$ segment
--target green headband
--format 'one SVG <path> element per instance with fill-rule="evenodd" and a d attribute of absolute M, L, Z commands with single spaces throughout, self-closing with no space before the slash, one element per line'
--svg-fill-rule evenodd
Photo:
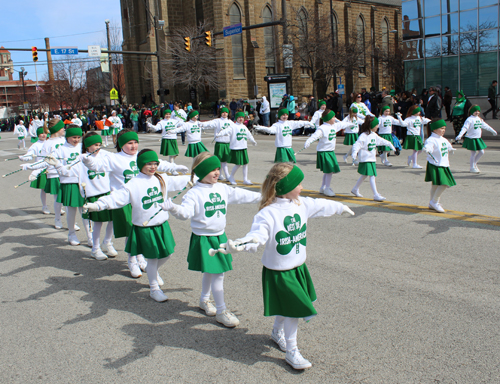
<path fill-rule="evenodd" d="M 138 142 L 139 142 L 139 138 L 137 133 L 134 131 L 130 131 L 121 135 L 118 139 L 118 143 L 121 149 L 127 142 L 134 140 Z"/>
<path fill-rule="evenodd" d="M 229 113 L 229 109 L 225 107 L 224 107 L 220 109 L 220 113 Z"/>
<path fill-rule="evenodd" d="M 373 121 L 372 121 L 370 125 L 371 129 L 372 129 L 379 125 L 379 121 L 378 118 L 375 117 Z"/>
<path fill-rule="evenodd" d="M 97 143 L 102 143 L 102 139 L 100 135 L 98 134 L 87 137 L 87 138 L 84 139 L 84 146 L 87 148 Z"/>
<path fill-rule="evenodd" d="M 324 116 L 321 118 L 323 122 L 327 122 L 334 118 L 335 117 L 335 113 L 333 111 L 329 111 L 326 116 Z"/>
<path fill-rule="evenodd" d="M 326 102 L 324 100 L 320 100 L 318 103 L 318 107 L 321 107 L 322 105 L 326 105 Z"/>
<path fill-rule="evenodd" d="M 278 114 L 278 118 L 281 118 L 281 116 L 286 114 L 287 116 L 288 114 L 288 109 L 283 109 L 279 110 Z"/>
<path fill-rule="evenodd" d="M 199 115 L 199 112 L 195 110 L 194 110 L 190 112 L 188 116 L 189 119 L 191 119 L 196 116 Z"/>
<path fill-rule="evenodd" d="M 38 136 L 45 133 L 44 130 L 44 128 L 42 127 L 37 128 L 37 132 L 36 130 L 37 136 Z"/>
<path fill-rule="evenodd" d="M 416 115 L 417 113 L 421 112 L 421 108 L 419 107 L 415 108 L 412 112 L 412 115 Z"/>
<path fill-rule="evenodd" d="M 165 116 L 165 114 L 170 114 L 173 112 L 169 109 L 165 109 L 167 110 L 164 110 L 163 116 Z"/>
<path fill-rule="evenodd" d="M 354 113 L 358 113 L 358 109 L 355 107 L 351 107 L 350 110 Z"/>
<path fill-rule="evenodd" d="M 304 175 L 300 168 L 293 166 L 292 170 L 282 179 L 276 184 L 275 189 L 278 196 L 282 196 L 293 190 L 301 183 L 304 178 Z"/>
<path fill-rule="evenodd" d="M 245 117 L 245 113 L 243 112 L 237 112 L 235 116 L 236 118 L 241 117 Z"/>
<path fill-rule="evenodd" d="M 388 106 L 384 106 L 381 110 L 381 114 L 382 113 L 386 110 L 390 110 L 390 106 L 386 105 Z"/>
<path fill-rule="evenodd" d="M 474 112 L 479 111 L 480 111 L 480 106 L 476 105 L 472 107 L 471 107 L 469 111 L 469 113 L 471 116 Z"/>
<path fill-rule="evenodd" d="M 65 125 L 63 121 L 62 120 L 58 120 L 60 121 L 54 125 L 55 126 L 49 128 L 50 133 L 53 134 L 59 131 L 65 127 Z"/>
<path fill-rule="evenodd" d="M 212 156 L 204 160 L 196 166 L 193 170 L 196 176 L 201 180 L 207 175 L 211 172 L 217 168 L 220 168 L 221 164 L 219 158 L 215 156 Z"/>
<path fill-rule="evenodd" d="M 77 136 L 80 136 L 80 138 L 83 134 L 82 129 L 78 127 L 71 127 L 66 130 L 65 135 L 66 138 Z"/>
<path fill-rule="evenodd" d="M 152 162 L 159 162 L 158 156 L 156 152 L 152 150 L 148 151 L 144 151 L 141 155 L 137 157 L 137 165 L 139 170 L 143 170 L 142 169 L 147 163 Z"/>
<path fill-rule="evenodd" d="M 442 119 L 439 120 L 434 122 L 430 124 L 430 128 L 432 132 L 433 131 L 439 128 L 446 127 L 446 122 Z"/>

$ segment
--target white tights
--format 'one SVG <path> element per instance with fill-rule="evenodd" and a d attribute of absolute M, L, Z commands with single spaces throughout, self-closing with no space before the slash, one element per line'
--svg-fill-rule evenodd
<path fill-rule="evenodd" d="M 224 278 L 224 273 L 216 274 L 207 273 L 203 273 L 202 284 L 202 290 L 200 298 L 201 302 L 209 300 L 211 291 L 216 304 L 217 314 L 222 313 L 226 308 L 224 300 L 223 282 Z"/>
<path fill-rule="evenodd" d="M 102 136 L 102 137 L 104 140 L 104 145 L 107 146 L 108 144 L 108 136 Z"/>
<path fill-rule="evenodd" d="M 174 161 L 176 157 L 177 156 L 169 156 L 169 161 L 170 163 L 174 163 Z"/>
<path fill-rule="evenodd" d="M 291 351 L 297 347 L 297 339 L 298 323 L 299 319 L 297 318 L 284 317 L 279 315 L 275 317 L 274 329 L 276 332 L 283 329 L 285 334 L 286 346 L 287 351 Z"/>
<path fill-rule="evenodd" d="M 248 164 L 246 164 L 242 166 L 243 173 L 243 177 L 244 181 L 248 181 Z M 236 172 L 240 167 L 240 165 L 235 165 L 232 170 L 230 178 L 233 179 Z"/>
<path fill-rule="evenodd" d="M 66 207 L 67 213 L 67 221 L 68 229 L 70 234 L 75 232 L 76 216 L 77 207 Z M 86 219 L 82 219 L 87 237 L 90 238 L 91 236 L 89 230 L 89 221 Z M 78 209 L 80 213 L 81 216 L 82 213 L 82 207 L 78 207 Z"/>
<path fill-rule="evenodd" d="M 93 230 L 92 234 L 93 238 L 93 246 L 92 251 L 94 252 L 100 249 L 100 232 L 102 227 L 104 223 L 102 222 L 93 222 Z M 104 244 L 108 244 L 111 243 L 112 238 L 113 234 L 113 223 L 111 220 L 107 225 L 104 240 Z"/>
<path fill-rule="evenodd" d="M 380 156 L 380 157 L 382 164 L 384 164 L 388 161 L 387 159 L 387 155 L 388 153 L 384 151 Z"/>
<path fill-rule="evenodd" d="M 346 155 L 346 159 L 347 158 L 350 156 L 351 156 L 353 149 L 351 145 L 349 149 L 349 150 Z"/>
<path fill-rule="evenodd" d="M 25 149 L 25 139 L 21 139 L 23 140 L 18 140 L 18 149 L 20 149 L 22 143 L 22 148 Z"/>
<path fill-rule="evenodd" d="M 164 258 L 158 259 L 148 259 L 147 262 L 146 272 L 147 272 L 150 288 L 151 291 L 160 289 L 158 281 L 158 271 L 161 266 L 170 258 L 168 257 Z"/>
<path fill-rule="evenodd" d="M 417 156 L 421 154 L 422 152 L 422 150 L 419 151 L 413 150 L 413 154 L 409 156 L 409 157 L 413 163 L 413 167 L 415 167 L 417 164 Z"/>
<path fill-rule="evenodd" d="M 46 192 L 42 189 L 40 192 L 40 197 L 42 205 L 42 208 L 46 208 L 47 207 L 46 202 Z"/>
<path fill-rule="evenodd" d="M 484 150 L 482 149 L 478 151 L 469 151 L 471 152 L 470 163 L 470 167 L 472 168 L 477 165 L 478 160 L 484 155 Z"/>
<path fill-rule="evenodd" d="M 322 184 L 321 188 L 329 188 L 330 186 L 333 174 L 334 173 L 325 173 L 323 176 Z"/>
<path fill-rule="evenodd" d="M 60 222 L 61 218 L 62 203 L 58 203 L 57 200 L 57 195 L 54 195 L 54 206 L 55 220 Z"/>
<path fill-rule="evenodd" d="M 224 176 L 227 180 L 229 177 L 229 172 L 227 164 L 227 162 L 221 162 L 221 168 L 224 174 Z"/>
<path fill-rule="evenodd" d="M 379 195 L 376 185 L 375 176 L 371 176 L 361 175 L 353 189 L 353 190 L 358 191 L 361 185 L 366 178 L 369 177 L 369 179 L 370 185 L 374 195 L 375 196 Z"/>
<path fill-rule="evenodd" d="M 443 185 L 432 185 L 430 194 L 431 202 L 439 203 L 441 195 L 448 187 L 449 186 Z"/>

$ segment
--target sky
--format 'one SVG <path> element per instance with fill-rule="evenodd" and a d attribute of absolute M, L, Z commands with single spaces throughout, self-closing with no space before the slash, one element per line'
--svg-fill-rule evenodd
<path fill-rule="evenodd" d="M 60 46 L 71 46 L 86 50 L 88 45 L 99 45 L 106 41 L 106 18 L 111 21 L 110 26 L 121 28 L 120 0 L 88 0 L 78 1 L 56 0 L 29 0 L 9 1 L 2 1 L 0 16 L 0 46 L 7 48 L 30 48 L 34 46 L 45 49 L 44 37 L 49 37 L 51 47 Z M 26 79 L 35 80 L 35 69 L 31 52 L 11 51 L 11 58 L 14 63 L 14 69 L 20 71 L 20 67 L 24 67 L 28 73 Z M 44 80 L 47 75 L 46 52 L 38 52 L 39 60 L 37 64 L 38 80 Z M 88 57 L 86 53 L 80 53 L 76 57 L 83 59 Z M 53 61 L 63 56 L 52 56 Z M 14 73 L 14 79 L 19 80 L 19 75 Z"/>

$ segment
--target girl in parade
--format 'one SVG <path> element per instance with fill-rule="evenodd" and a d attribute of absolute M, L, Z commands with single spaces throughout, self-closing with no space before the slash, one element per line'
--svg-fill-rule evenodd
<path fill-rule="evenodd" d="M 359 189 L 364 180 L 369 177 L 370 184 L 374 197 L 374 201 L 382 201 L 386 198 L 378 193 L 375 179 L 377 175 L 376 168 L 376 146 L 386 146 L 393 150 L 395 150 L 393 143 L 379 137 L 376 133 L 379 126 L 379 121 L 376 117 L 368 116 L 364 122 L 360 129 L 360 135 L 353 147 L 353 151 L 352 156 L 355 161 L 359 155 L 358 173 L 361 175 L 351 192 L 354 195 L 358 197 L 364 197 L 360 194 Z"/>
<path fill-rule="evenodd" d="M 38 139 L 37 129 L 44 126 L 43 125 L 43 124 L 38 117 L 38 115 L 35 115 L 34 119 L 31 121 L 29 126 L 28 133 L 31 139 L 31 143 L 35 143 Z"/>
<path fill-rule="evenodd" d="M 157 173 L 158 168 L 160 163 L 156 152 L 150 149 L 143 149 L 137 156 L 137 166 L 141 172 L 118 190 L 113 190 L 109 195 L 100 197 L 96 202 L 87 203 L 85 207 L 91 212 L 97 212 L 108 210 L 114 212 L 118 209 L 127 206 L 131 206 L 131 229 L 127 239 L 125 251 L 129 253 L 131 258 L 135 258 L 139 255 L 143 255 L 148 259 L 146 269 L 150 287 L 150 297 L 157 302 L 165 302 L 168 298 L 160 288 L 163 282 L 158 272 L 159 268 L 167 261 L 169 256 L 174 253 L 175 243 L 168 221 L 169 214 L 160 207 L 166 198 L 169 190 L 169 176 Z M 120 136 L 117 140 L 120 144 Z"/>
<path fill-rule="evenodd" d="M 108 138 L 111 134 L 110 128 L 106 123 L 107 118 L 104 114 L 101 120 L 101 121 L 103 125 L 103 130 L 102 128 L 101 134 L 104 140 L 104 145 L 102 146 L 107 147 L 108 145 Z"/>
<path fill-rule="evenodd" d="M 440 198 L 443 192 L 448 188 L 457 185 L 449 168 L 449 152 L 455 150 L 449 142 L 444 136 L 446 129 L 446 124 L 444 120 L 439 120 L 435 119 L 430 125 L 432 133 L 430 137 L 425 142 L 423 149 L 427 154 L 427 165 L 425 177 L 426 182 L 432 182 L 430 197 L 429 208 L 441 213 L 445 212 L 440 203 Z"/>
<path fill-rule="evenodd" d="M 28 133 L 26 129 L 22 120 L 19 120 L 19 124 L 18 124 L 14 127 L 13 134 L 18 137 L 18 141 L 17 148 L 20 149 L 22 144 L 22 149 L 25 149 L 25 139 L 27 135 L 28 137 Z"/>
<path fill-rule="evenodd" d="M 400 125 L 399 120 L 397 120 L 390 115 L 390 106 L 384 106 L 380 111 L 378 135 L 382 138 L 392 143 L 392 125 Z M 386 146 L 381 146 L 377 148 L 379 152 L 382 152 L 380 156 L 382 164 L 391 168 L 392 164 L 388 160 L 387 156 L 390 152 L 390 148 Z M 396 116 L 400 116 L 399 112 Z"/>
<path fill-rule="evenodd" d="M 480 116 L 481 111 L 479 105 L 473 105 L 469 111 L 469 115 L 455 141 L 459 142 L 465 133 L 464 141 L 462 146 L 471 152 L 470 161 L 470 173 L 481 173 L 477 165 L 478 160 L 484 155 L 484 149 L 488 147 L 486 145 L 481 137 L 482 133 L 482 129 L 489 131 L 496 137 L 497 132 L 483 120 Z"/>
<path fill-rule="evenodd" d="M 188 146 L 184 156 L 191 157 L 196 157 L 200 153 L 208 150 L 205 146 L 201 141 L 201 131 L 205 128 L 205 124 L 198 121 L 199 116 L 199 112 L 193 109 L 188 116 L 188 121 L 180 125 L 176 128 L 171 131 L 172 134 L 175 134 L 185 132 L 187 136 Z"/>
<path fill-rule="evenodd" d="M 349 113 L 343 120 L 344 123 L 351 123 L 354 125 L 345 129 L 344 134 L 344 138 L 343 145 L 350 146 L 349 150 L 343 157 L 344 162 L 347 163 L 348 157 L 352 155 L 352 147 L 358 138 L 359 126 L 360 124 L 358 120 L 358 108 L 353 104 L 349 108 Z"/>
<path fill-rule="evenodd" d="M 185 111 L 184 111 L 179 103 L 174 103 L 174 111 L 173 109 L 172 119 L 178 120 L 179 124 L 180 122 L 185 123 L 187 119 L 187 115 Z M 185 132 L 181 132 L 181 139 L 182 145 L 185 145 Z"/>
<path fill-rule="evenodd" d="M 304 148 L 308 148 L 313 142 L 319 140 L 317 147 L 317 157 L 316 168 L 321 170 L 324 173 L 322 183 L 319 192 L 324 194 L 327 196 L 335 196 L 334 192 L 331 188 L 331 182 L 333 174 L 341 172 L 335 154 L 336 136 L 337 132 L 343 129 L 352 128 L 355 124 L 357 127 L 357 123 L 336 121 L 335 114 L 332 110 L 324 110 L 321 118 L 323 123 L 315 132 L 312 136 L 307 139 L 304 145 Z"/>
<path fill-rule="evenodd" d="M 303 174 L 299 167 L 286 163 L 274 164 L 262 185 L 262 198 L 258 212 L 254 218 L 250 231 L 246 236 L 233 242 L 228 240 L 229 251 L 240 251 L 257 252 L 257 247 L 265 246 L 262 258 L 262 280 L 264 308 L 264 316 L 275 316 L 271 338 L 286 355 L 286 362 L 296 369 L 305 369 L 311 367 L 311 363 L 302 356 L 297 346 L 298 324 L 300 317 L 309 322 L 317 313 L 312 303 L 317 299 L 313 282 L 306 265 L 306 231 L 308 218 L 325 217 L 345 213 L 355 215 L 347 206 L 332 200 L 301 197 Z"/>
<path fill-rule="evenodd" d="M 409 149 L 413 150 L 413 154 L 409 156 L 407 161 L 408 167 L 413 164 L 412 168 L 417 169 L 423 168 L 417 164 L 417 156 L 422 153 L 423 143 L 422 145 L 421 131 L 424 125 L 428 124 L 431 120 L 421 116 L 421 107 L 414 105 L 408 109 L 406 120 L 402 121 L 400 115 L 398 115 L 399 124 L 402 126 L 407 128 L 407 136 L 403 145 L 403 149 Z"/>
<path fill-rule="evenodd" d="M 242 165 L 243 173 L 243 184 L 248 185 L 252 185 L 252 183 L 248 177 L 248 166 L 249 160 L 247 151 L 248 139 L 255 146 L 257 143 L 247 127 L 243 124 L 245 117 L 245 112 L 236 112 L 236 123 L 234 123 L 217 133 L 216 138 L 224 136 L 230 136 L 230 157 L 229 162 L 235 164 L 228 179 L 231 184 L 235 185 L 237 184 L 234 178 L 236 172 Z"/>
<path fill-rule="evenodd" d="M 199 178 L 195 185 L 184 195 L 181 205 L 173 204 L 169 198 L 163 207 L 174 216 L 182 220 L 191 219 L 192 232 L 187 260 L 189 270 L 203 272 L 200 307 L 209 316 L 216 316 L 216 321 L 228 327 L 236 327 L 239 323 L 238 318 L 226 308 L 223 289 L 224 273 L 232 269 L 232 255 L 218 252 L 213 256 L 208 255 L 210 248 L 217 250 L 228 241 L 225 232 L 227 208 L 228 204 L 243 204 L 256 203 L 260 200 L 261 194 L 238 188 L 233 188 L 218 182 L 220 170 L 220 160 L 206 151 L 194 158 L 192 173 L 192 182 L 195 175 Z M 210 300 L 210 293 L 212 293 L 215 303 L 215 307 Z"/>
<path fill-rule="evenodd" d="M 109 119 L 109 121 L 113 124 L 109 127 L 110 133 L 112 136 L 113 142 L 116 147 L 117 137 L 118 133 L 122 130 L 122 123 L 121 119 L 117 116 L 117 112 L 113 110 Z"/>
<path fill-rule="evenodd" d="M 275 136 L 275 140 L 276 152 L 274 161 L 275 163 L 286 162 L 291 162 L 296 163 L 294 152 L 292 148 L 292 130 L 304 127 L 315 128 L 314 124 L 306 121 L 288 121 L 288 109 L 284 108 L 278 111 L 278 118 L 279 120 L 270 127 L 256 126 L 256 129 Z"/>
<path fill-rule="evenodd" d="M 311 123 L 315 125 L 316 129 L 318 129 L 319 128 L 322 121 L 322 117 L 323 113 L 326 109 L 326 103 L 324 100 L 320 100 L 318 103 L 319 110 L 318 108 L 317 112 L 316 110 L 310 121 Z"/>

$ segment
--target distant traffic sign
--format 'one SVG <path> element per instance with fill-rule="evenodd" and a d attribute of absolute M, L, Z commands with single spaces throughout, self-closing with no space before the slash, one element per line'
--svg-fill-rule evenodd
<path fill-rule="evenodd" d="M 110 91 L 110 100 L 117 100 L 119 99 L 118 95 L 118 91 L 114 88 Z"/>
<path fill-rule="evenodd" d="M 344 95 L 345 93 L 345 88 L 344 84 L 339 84 L 338 86 L 338 90 L 340 95 Z"/>
<path fill-rule="evenodd" d="M 77 55 L 78 53 L 78 48 L 76 47 L 52 47 L 51 50 L 51 54 L 54 55 Z"/>
<path fill-rule="evenodd" d="M 242 24 L 240 23 L 232 25 L 231 26 L 223 27 L 223 33 L 224 37 L 226 37 L 242 33 Z"/>
<path fill-rule="evenodd" d="M 98 45 L 89 45 L 88 48 L 88 56 L 91 57 L 100 57 L 101 55 L 101 47 Z"/>

